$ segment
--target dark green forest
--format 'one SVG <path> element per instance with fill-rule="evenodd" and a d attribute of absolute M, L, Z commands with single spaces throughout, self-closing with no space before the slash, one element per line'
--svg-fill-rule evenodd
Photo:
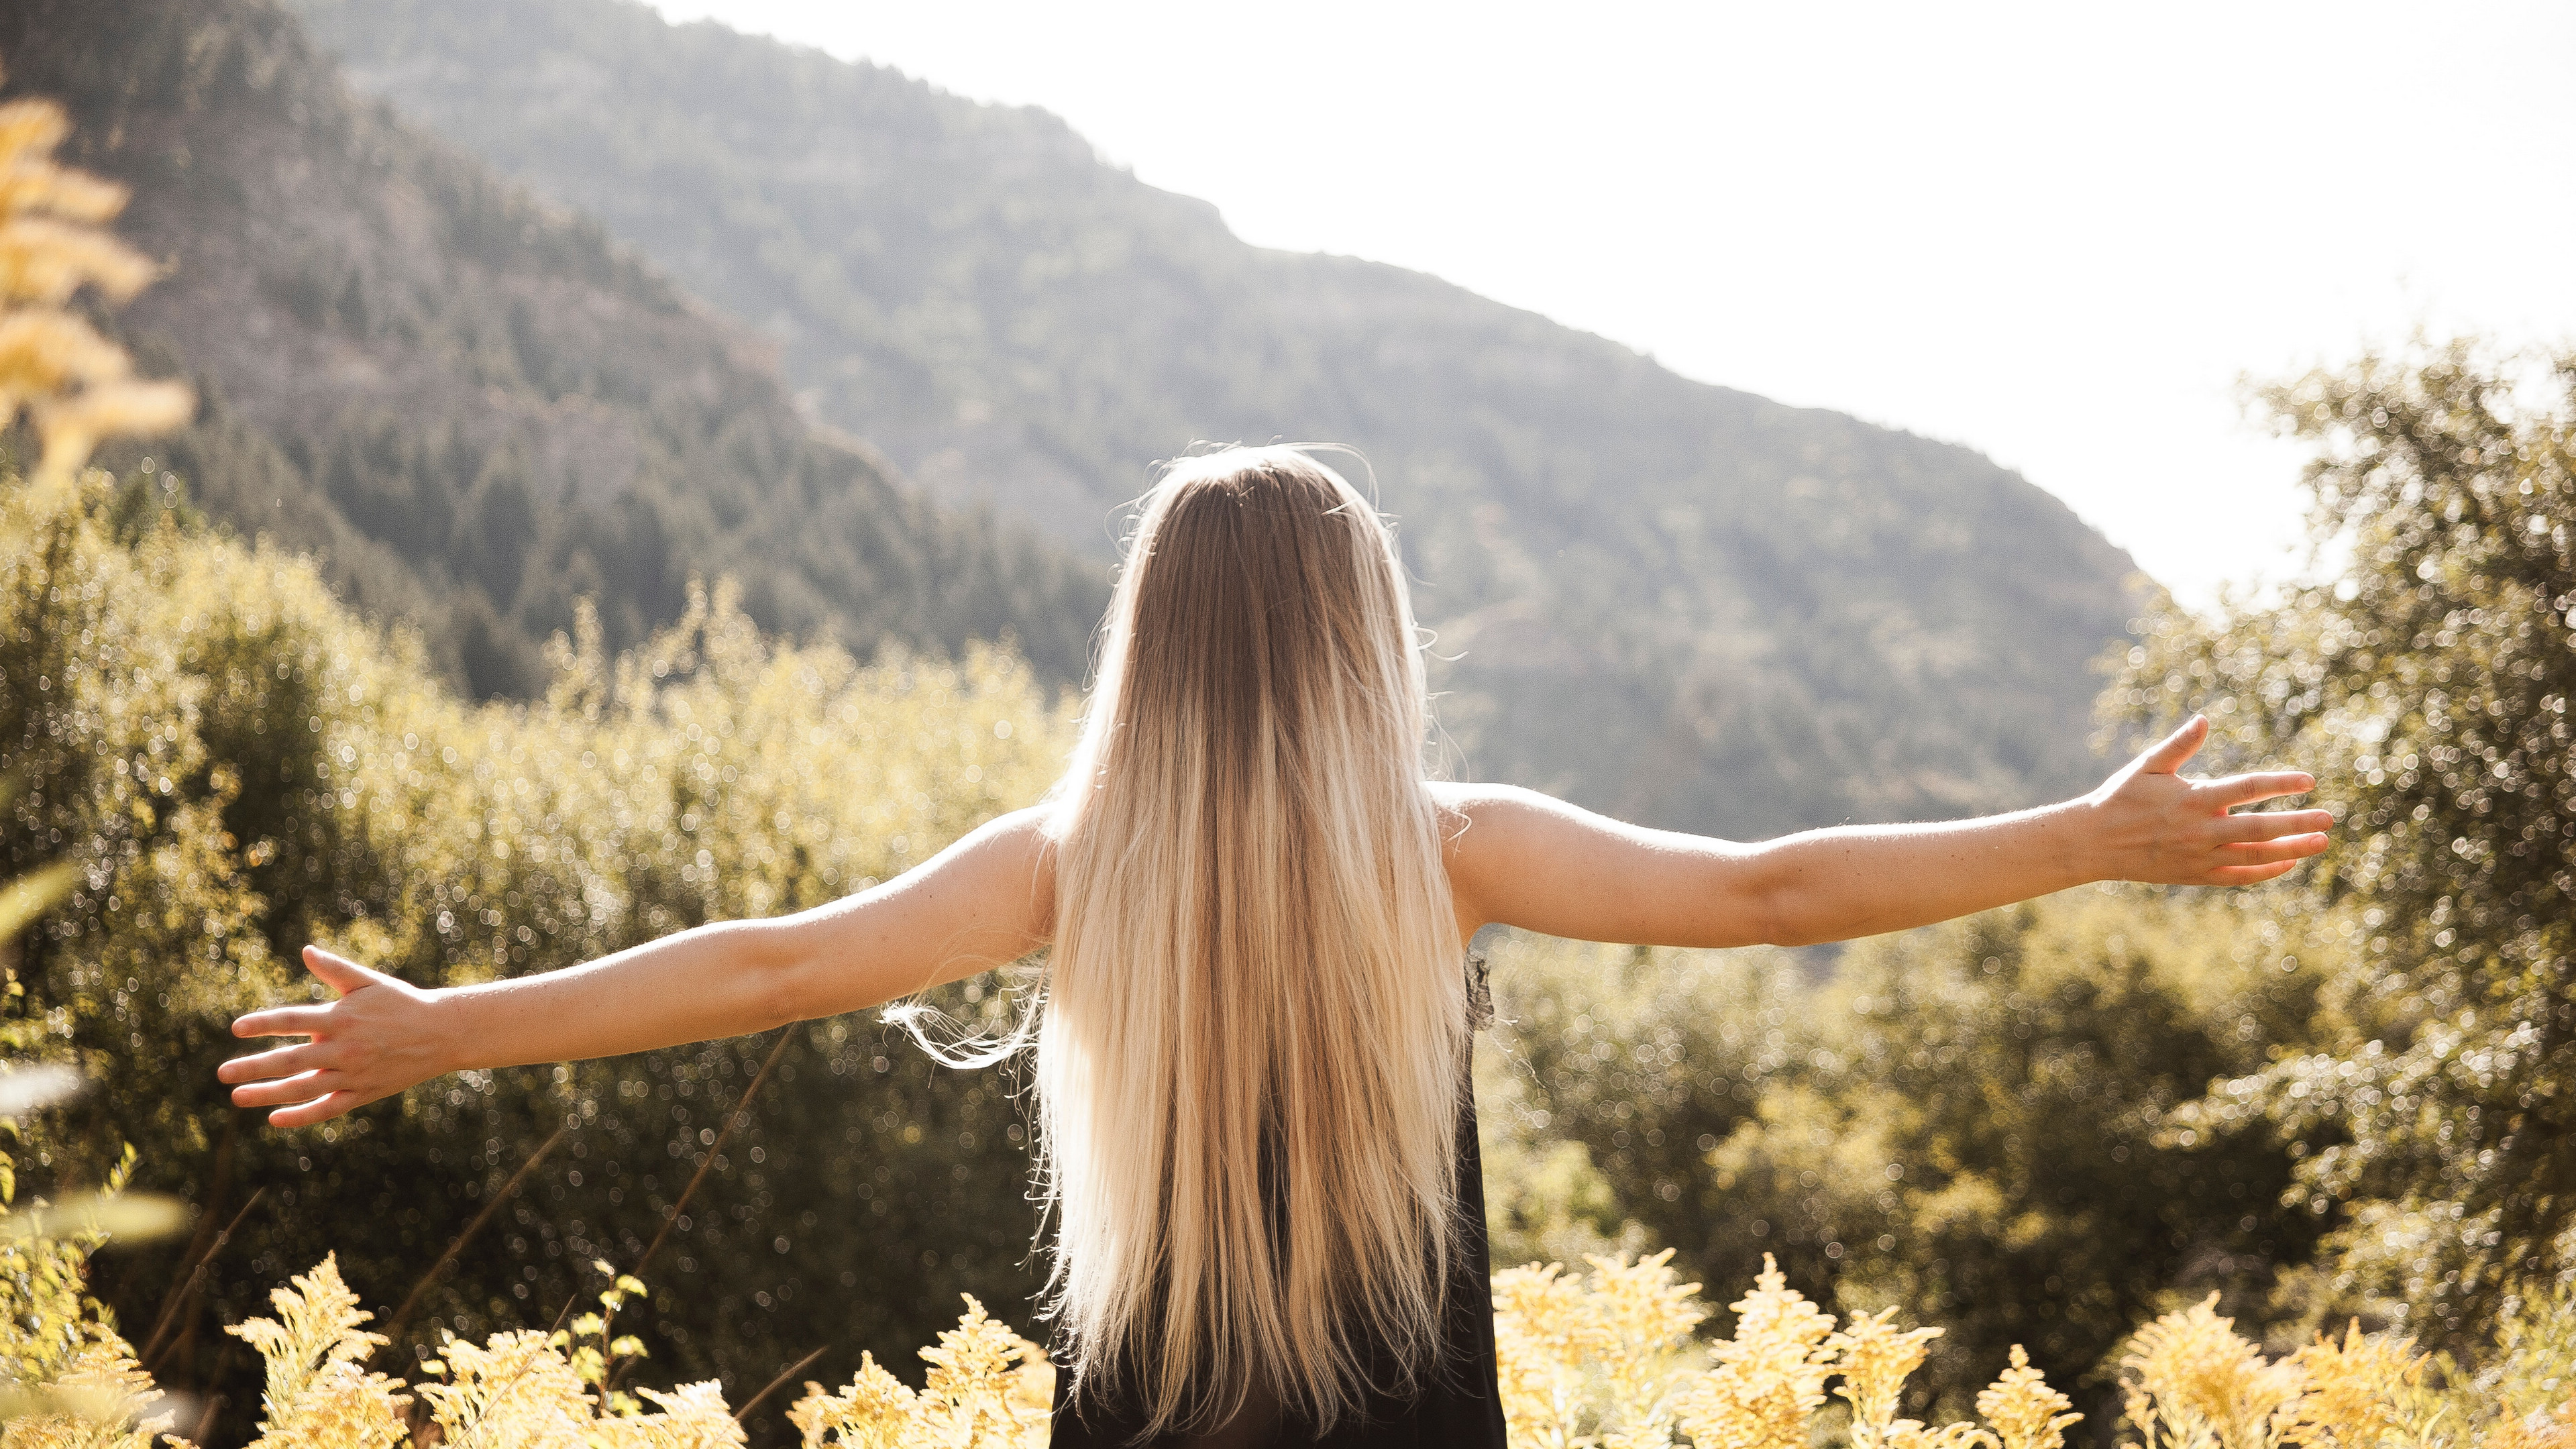
<path fill-rule="evenodd" d="M 1103 573 L 985 510 L 945 508 L 898 483 L 864 446 L 816 432 L 795 410 L 766 344 L 696 301 L 585 219 L 544 203 L 347 89 L 286 14 L 259 3 L 13 1 L 0 9 L 7 93 L 54 96 L 76 125 L 68 158 L 134 189 L 120 230 L 168 273 L 116 320 L 148 371 L 189 376 L 207 403 L 198 424 L 150 450 L 189 481 L 200 506 L 233 527 L 316 553 L 350 602 L 423 631 L 435 666 L 479 694 L 525 695 L 543 685 L 540 641 L 572 624 L 575 599 L 593 598 L 617 647 L 678 616 L 691 572 L 737 576 L 749 614 L 773 630 L 954 649 L 973 638 L 1012 637 L 1052 680 L 1077 680 L 1106 587 Z"/>
<path fill-rule="evenodd" d="M 792 384 L 822 419 L 871 441 L 942 498 L 992 501 L 1093 558 L 1108 559 L 1121 503 L 1142 491 L 1148 464 L 1202 441 L 1329 440 L 1365 450 L 1420 581 L 1419 612 L 1439 634 L 1441 719 L 1469 774 L 1547 789 L 1630 818 L 1749 837 L 1851 819 L 1926 818 L 2090 788 L 2089 660 L 2139 612 L 2129 561 L 2047 494 L 1969 450 L 1682 379 L 1626 348 L 1383 264 L 1249 248 L 1202 202 L 1142 186 L 1051 115 L 968 103 L 896 73 L 702 25 L 674 27 L 627 0 L 300 0 L 294 7 L 359 86 L 546 195 L 582 211 L 694 291 L 772 338 Z"/>

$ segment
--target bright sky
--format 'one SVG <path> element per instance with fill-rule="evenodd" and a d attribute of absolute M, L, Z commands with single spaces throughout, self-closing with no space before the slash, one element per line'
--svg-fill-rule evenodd
<path fill-rule="evenodd" d="M 2235 381 L 2346 358 L 2364 343 L 2471 327 L 2519 344 L 2576 344 L 2576 7 L 2564 4 L 2171 4 L 2149 7 L 1716 4 L 1452 5 L 1310 0 L 1297 6 L 846 0 L 654 0 L 660 10 L 886 63 L 964 96 L 1046 107 L 1148 183 L 1211 200 L 1238 234 L 1262 246 L 1352 254 L 1418 269 L 1643 350 L 1685 375 L 1973 445 L 2058 495 L 2187 599 L 2205 602 L 2221 580 L 2284 577 L 2299 530 L 2298 452 L 2244 421 Z"/>

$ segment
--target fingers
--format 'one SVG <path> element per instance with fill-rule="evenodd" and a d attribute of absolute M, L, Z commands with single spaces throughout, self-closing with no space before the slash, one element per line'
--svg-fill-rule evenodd
<path fill-rule="evenodd" d="M 2320 854 L 2329 847 L 2329 838 L 2323 834 L 2300 834 L 2264 841 L 2221 845 L 2214 854 L 2228 867 L 2237 867 L 2285 862 L 2291 863 Z"/>
<path fill-rule="evenodd" d="M 245 1014 L 232 1024 L 235 1036 L 254 1037 L 300 1035 L 307 1036 L 316 1035 L 329 1024 L 331 1007 L 327 1006 L 304 1006 L 265 1009 Z"/>
<path fill-rule="evenodd" d="M 349 1086 L 349 1079 L 332 1065 L 342 1054 L 336 1045 L 317 1040 L 261 1052 L 222 1063 L 216 1071 L 220 1081 L 236 1084 L 231 1098 L 237 1107 L 270 1107 L 269 1126 L 283 1128 L 301 1127 L 342 1115 L 369 1099 Z M 318 1037 L 333 1025 L 335 1007 L 329 1004 L 265 1009 L 245 1014 L 232 1024 L 235 1035 L 243 1037 L 286 1036 Z M 308 945 L 302 953 L 306 968 L 342 998 L 392 979 L 322 948 Z"/>
<path fill-rule="evenodd" d="M 376 972 L 318 946 L 306 945 L 302 954 L 304 962 L 314 975 L 342 996 L 389 979 Z"/>
<path fill-rule="evenodd" d="M 2219 866 L 2210 873 L 2210 884 L 2261 884 L 2269 879 L 2279 879 L 2298 868 L 2298 861 L 2276 861 L 2268 866 Z"/>
<path fill-rule="evenodd" d="M 329 1065 L 324 1049 L 319 1044 L 302 1044 L 278 1048 L 248 1056 L 231 1059 L 219 1065 L 216 1073 L 220 1082 L 237 1083 L 279 1078 Z"/>
<path fill-rule="evenodd" d="M 271 1112 L 267 1121 L 271 1127 L 288 1128 L 309 1125 L 339 1116 L 363 1103 L 356 1093 L 344 1090 L 331 1092 L 308 1102 Z"/>
<path fill-rule="evenodd" d="M 2199 788 L 2201 794 L 2210 803 L 2224 809 L 2283 796 L 2307 793 L 2315 787 L 2314 777 L 2306 772 L 2291 771 L 2244 774 L 2205 782 Z"/>
<path fill-rule="evenodd" d="M 235 1021 L 233 1029 L 236 1036 L 315 1035 L 327 1026 L 330 1020 L 328 1005 L 274 1008 L 248 1013 Z M 355 991 L 392 979 L 320 947 L 307 944 L 301 958 L 314 975 L 343 999 Z"/>
<path fill-rule="evenodd" d="M 2209 726 L 2205 716 L 2195 715 L 2164 740 L 2151 748 L 2141 757 L 2138 768 L 2141 773 L 2174 774 L 2192 757 L 2206 740 Z"/>
<path fill-rule="evenodd" d="M 2271 840 L 2293 835 L 2323 835 L 2333 829 L 2334 817 L 2325 809 L 2235 814 L 2218 817 L 2210 823 L 2222 843 L 2240 843 Z"/>
<path fill-rule="evenodd" d="M 338 1092 L 345 1093 L 348 1083 L 342 1073 L 328 1069 L 303 1073 L 277 1080 L 256 1082 L 235 1088 L 230 1097 L 234 1106 L 248 1108 L 292 1106 Z"/>

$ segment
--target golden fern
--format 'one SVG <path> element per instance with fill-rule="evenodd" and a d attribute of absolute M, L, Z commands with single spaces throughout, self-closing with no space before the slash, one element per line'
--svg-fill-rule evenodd
<path fill-rule="evenodd" d="M 152 279 L 152 264 L 103 228 L 127 200 L 124 188 L 54 162 L 53 151 L 70 132 L 63 109 L 47 99 L 23 99 L 0 105 L 0 428 L 25 411 L 43 443 L 38 482 L 64 479 L 80 467 L 100 440 L 114 434 L 160 431 L 186 421 L 195 403 L 182 384 L 135 379 L 128 355 L 69 308 L 85 287 L 120 302 Z"/>
<path fill-rule="evenodd" d="M 16 1396 L 19 1401 L 6 1407 L 6 1425 L 0 1425 L 0 1449 L 149 1449 L 157 1443 L 181 1449 L 192 1449 L 188 1441 L 169 1433 L 174 1417 L 171 1412 L 149 1412 L 164 1396 L 137 1362 L 129 1345 L 109 1327 L 92 1324 L 86 1340 L 59 1375 L 37 1389 Z"/>
<path fill-rule="evenodd" d="M 1508 1432 L 1519 1449 L 1669 1449 L 1680 1440 L 1732 1449 L 1806 1449 L 1829 1388 L 1852 1405 L 1851 1449 L 2060 1449 L 2077 1416 L 2016 1345 L 2009 1366 L 1976 1399 L 1984 1424 L 1928 1425 L 1894 1415 L 1936 1329 L 1896 1327 L 1894 1310 L 1858 1315 L 1840 1329 L 1767 1263 L 1726 1341 L 1701 1347 L 1689 1335 L 1703 1313 L 1662 1255 L 1595 1259 L 1587 1280 L 1535 1265 L 1495 1274 L 1496 1329 Z M 2206 1301 L 2148 1324 L 2128 1344 L 2123 1382 L 2130 1416 L 2151 1449 L 2576 1449 L 2576 1398 L 2565 1398 L 2569 1368 L 2550 1347 L 2576 1329 L 2572 1298 L 2536 1305 L 2523 1350 L 2506 1343 L 2498 1359 L 2516 1378 L 2502 1390 L 2416 1352 L 2404 1338 L 2350 1331 L 2270 1362 Z M 642 1354 L 631 1338 L 606 1346 L 595 1313 L 567 1333 L 504 1331 L 479 1344 L 449 1339 L 415 1391 L 450 1449 L 740 1449 L 746 1439 L 715 1382 L 619 1395 L 605 1386 L 609 1362 Z M 959 1323 L 920 1353 L 929 1370 L 916 1390 L 865 1355 L 850 1384 L 832 1393 L 813 1383 L 787 1413 L 806 1449 L 1037 1449 L 1048 1441 L 1054 1369 L 1041 1350 L 968 1298 Z M 0 1449 L 138 1449 L 177 1444 L 167 1411 L 146 1418 L 161 1395 L 96 1304 L 79 1296 L 80 1245 L 22 1233 L 0 1245 L 14 1267 L 0 1281 L 16 1310 L 0 1320 L 0 1362 L 50 1364 L 42 1382 L 16 1381 Z M 329 1258 L 271 1295 L 278 1314 L 230 1330 L 261 1351 L 267 1372 L 259 1449 L 405 1449 L 405 1384 L 364 1367 L 383 1340 Z M 30 1299 L 23 1276 L 39 1262 L 75 1263 L 68 1292 Z M 608 1292 L 622 1302 L 643 1286 L 623 1277 Z M 2452 1387 L 2427 1387 L 2437 1365 Z"/>
<path fill-rule="evenodd" d="M 1726 1444 L 1732 1449 L 1805 1449 L 1812 1413 L 1826 1401 L 1824 1387 L 1836 1360 L 1831 1341 L 1836 1321 L 1786 1285 L 1769 1254 L 1753 1291 L 1732 1306 L 1739 1315 L 1735 1334 L 1710 1349 L 1717 1365 L 1682 1394 L 1677 1420 L 1696 1444 Z"/>
<path fill-rule="evenodd" d="M 1976 1398 L 1978 1412 L 1991 1424 L 1999 1449 L 2060 1449 L 2066 1429 L 2085 1417 L 2071 1411 L 2071 1400 L 2047 1384 L 2040 1371 L 2030 1366 L 2023 1346 L 2016 1344 L 2010 1350 L 2010 1366 Z"/>
<path fill-rule="evenodd" d="M 1904 1383 L 1926 1358 L 1929 1342 L 1943 1331 L 1929 1326 L 1900 1331 L 1892 1323 L 1897 1309 L 1891 1307 L 1874 1314 L 1857 1314 L 1826 1342 L 1842 1380 L 1832 1391 L 1852 1405 L 1852 1439 L 1855 1449 L 1873 1449 L 1905 1435 L 1896 1416 Z"/>
<path fill-rule="evenodd" d="M 1588 1369 L 1610 1352 L 1616 1340 L 1581 1281 L 1563 1276 L 1562 1264 L 1533 1265 L 1496 1272 L 1492 1281 L 1501 1401 L 1513 1441 L 1525 1449 L 1568 1449 L 1593 1442 L 1587 1431 L 1595 1413 Z"/>
<path fill-rule="evenodd" d="M 2234 1333 L 2231 1319 L 2216 1314 L 2217 1293 L 2197 1304 L 2162 1316 L 2133 1335 L 2121 1362 L 2127 1415 L 2150 1449 L 2277 1449 L 2291 1433 L 2306 1386 L 2306 1376 L 2296 1361 L 2267 1362 L 2254 1345 Z"/>
<path fill-rule="evenodd" d="M 1668 1251 L 1640 1260 L 1594 1257 L 1589 1281 L 1572 1279 L 1553 1263 L 1505 1270 L 1493 1277 L 1500 1384 L 1509 1438 L 1522 1449 L 1669 1449 L 1681 1434 L 1693 1444 L 1738 1449 L 1804 1449 L 1815 1441 L 1815 1414 L 1831 1392 L 1850 1402 L 1852 1449 L 2061 1449 L 2064 1429 L 2080 1418 L 2015 1347 L 2011 1367 L 1978 1397 L 1991 1429 L 1964 1422 L 1935 1426 L 1895 1417 L 1906 1381 L 1922 1363 L 1937 1328 L 1897 1328 L 1894 1309 L 1854 1317 L 1846 1328 L 1795 1291 L 1768 1257 L 1752 1291 L 1732 1305 L 1738 1317 L 1731 1338 L 1701 1347 L 1689 1335 L 1705 1314 L 1693 1298 L 1698 1286 L 1675 1283 Z"/>
<path fill-rule="evenodd" d="M 261 1352 L 265 1366 L 262 1432 L 253 1449 L 388 1449 L 406 1436 L 400 1412 L 409 1401 L 399 1381 L 360 1367 L 388 1339 L 360 1328 L 372 1318 L 341 1278 L 334 1254 L 270 1295 L 279 1319 L 254 1318 L 225 1329 Z"/>
<path fill-rule="evenodd" d="M 788 1411 L 806 1446 L 858 1446 L 862 1449 L 1042 1449 L 1049 1439 L 1054 1370 L 1041 1349 L 989 1315 L 979 1300 L 965 1294 L 967 1309 L 956 1328 L 941 1333 L 937 1344 L 919 1351 L 930 1366 L 924 1389 L 916 1393 L 865 1355 L 852 1384 L 834 1394 L 809 1381 L 806 1394 Z"/>

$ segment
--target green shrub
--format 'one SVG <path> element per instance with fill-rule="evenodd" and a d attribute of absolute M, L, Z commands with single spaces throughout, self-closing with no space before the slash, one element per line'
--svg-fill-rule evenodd
<path fill-rule="evenodd" d="M 439 682 L 407 635 L 373 628 L 335 601 L 307 561 L 189 529 L 168 475 L 141 475 L 122 493 L 94 472 L 67 494 L 0 485 L 0 759 L 25 785 L 0 818 L 0 874 L 69 864 L 75 889 L 25 940 L 15 1030 L 100 1083 L 32 1139 L 25 1167 L 43 1181 L 96 1180 L 124 1136 L 149 1144 L 141 1182 L 193 1204 L 201 1238 L 265 1193 L 179 1312 L 159 1373 L 246 1411 L 250 1364 L 212 1332 L 255 1308 L 268 1282 L 335 1249 L 354 1288 L 394 1304 L 560 1127 L 566 1130 L 402 1327 L 417 1340 L 543 1319 L 590 1292 L 593 1259 L 631 1260 L 661 1227 L 771 1041 L 718 1043 L 626 1060 L 461 1076 L 305 1132 L 272 1132 L 230 1107 L 213 1077 L 238 1010 L 313 990 L 289 964 L 304 941 L 323 942 L 419 983 L 445 983 L 558 967 L 701 921 L 801 909 L 889 877 L 994 813 L 1033 801 L 1059 768 L 1069 716 L 1008 652 L 979 646 L 955 662 L 891 653 L 865 664 L 833 646 L 765 641 L 721 589 L 696 591 L 681 623 L 614 659 L 590 626 L 555 644 L 548 693 L 529 705 L 468 705 Z M 1004 1077 L 939 1069 L 862 1018 L 799 1025 L 745 1125 L 727 1142 L 653 1272 L 673 1289 L 637 1327 L 683 1376 L 762 1379 L 820 1344 L 836 1359 L 904 1351 L 949 1319 L 958 1291 L 1022 1302 L 1032 1289 L 1022 1124 Z M 103 1262 L 98 1292 L 132 1318 L 169 1308 L 175 1243 Z M 966 1015 L 1003 1006 L 985 982 L 946 995 Z"/>

